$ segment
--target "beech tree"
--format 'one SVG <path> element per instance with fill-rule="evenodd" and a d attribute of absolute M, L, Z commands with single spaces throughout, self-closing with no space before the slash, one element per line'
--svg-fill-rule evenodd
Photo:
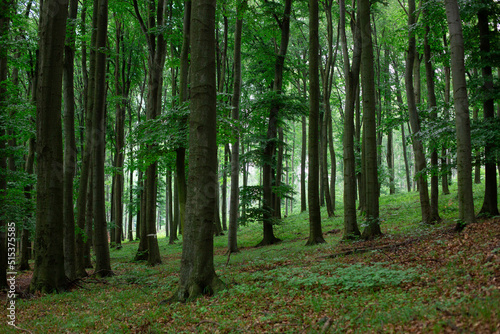
<path fill-rule="evenodd" d="M 351 66 L 346 35 L 346 13 L 345 0 L 340 0 L 340 16 L 339 31 L 342 51 L 344 64 L 343 66 L 346 83 L 346 96 L 344 116 L 344 134 L 343 138 L 344 166 L 344 227 L 343 238 L 348 239 L 358 237 L 360 233 L 357 223 L 356 210 L 356 177 L 355 166 L 354 143 L 354 116 L 357 88 L 359 84 L 359 77 L 361 56 L 360 33 L 357 26 L 353 23 L 354 47 Z"/>
<path fill-rule="evenodd" d="M 111 268 L 110 260 L 106 214 L 105 201 L 105 175 L 104 171 L 105 161 L 105 134 L 106 128 L 105 124 L 106 102 L 106 45 L 108 21 L 108 0 L 98 0 L 94 15 L 97 15 L 96 50 L 94 102 L 94 107 L 92 125 L 94 130 L 93 143 L 93 188 L 93 198 L 94 236 L 94 249 L 96 257 L 96 261 L 95 272 L 100 276 L 104 277 L 113 275 Z"/>
<path fill-rule="evenodd" d="M 63 156 L 61 109 L 62 101 L 62 68 L 64 44 L 66 33 L 66 24 L 68 13 L 68 0 L 44 0 L 41 8 L 39 30 L 39 73 L 37 99 L 37 134 L 36 149 L 38 158 L 37 165 L 37 197 L 35 247 L 35 263 L 33 275 L 30 286 L 31 291 L 53 292 L 65 289 L 66 283 L 66 278 L 64 270 L 63 235 Z"/>
<path fill-rule="evenodd" d="M 271 107 L 269 112 L 267 134 L 267 141 L 263 153 L 264 164 L 263 169 L 263 209 L 264 213 L 263 220 L 263 240 L 257 245 L 262 246 L 273 244 L 282 241 L 274 235 L 273 224 L 272 220 L 274 215 L 273 208 L 273 192 L 272 187 L 276 179 L 273 167 L 276 153 L 276 142 L 278 131 L 278 120 L 280 109 L 280 104 L 275 102 Z M 283 16 L 281 20 L 276 16 L 275 17 L 281 31 L 281 39 L 279 48 L 276 57 L 272 92 L 281 96 L 283 85 L 283 75 L 285 59 L 288 47 L 290 32 L 290 19 L 292 4 L 292 0 L 285 0 Z"/>
<path fill-rule="evenodd" d="M 309 213 L 309 223 L 310 229 L 309 234 L 309 238 L 306 245 L 313 245 L 321 243 L 325 243 L 323 236 L 321 225 L 320 203 L 319 196 L 319 149 L 318 145 L 319 119 L 320 90 L 319 77 L 319 40 L 318 31 L 319 27 L 318 10 L 318 0 L 310 0 L 309 3 L 309 96 L 309 130 L 308 143 L 309 173 L 308 191 Z"/>
<path fill-rule="evenodd" d="M 471 139 L 469 108 L 465 74 L 464 53 L 464 45 L 461 19 L 457 0 L 445 0 L 446 13 L 450 35 L 450 44 L 452 79 L 454 95 L 453 96 L 456 116 L 455 120 L 457 144 L 457 161 L 458 183 L 459 221 L 457 225 L 457 229 L 462 230 L 464 223 L 471 223 L 475 222 L 472 184 Z"/>
<path fill-rule="evenodd" d="M 213 235 L 217 187 L 217 148 L 216 137 L 217 133 L 216 118 L 215 26 L 215 0 L 192 0 L 191 29 L 193 38 L 191 40 L 191 71 L 190 84 L 191 88 L 189 130 L 189 170 L 188 187 L 185 223 L 183 234 L 183 243 L 179 289 L 173 298 L 182 301 L 192 299 L 202 294 L 212 294 L 225 286 L 215 273 L 213 259 Z"/>
<path fill-rule="evenodd" d="M 359 20 L 362 45 L 361 60 L 361 69 L 363 100 L 363 150 L 367 152 L 364 155 L 365 159 L 364 170 L 366 185 L 366 226 L 361 236 L 365 239 L 372 239 L 382 234 L 380 230 L 379 219 L 379 192 L 378 173 L 377 154 L 375 89 L 373 55 L 372 32 L 370 20 L 370 0 L 359 0 Z"/>

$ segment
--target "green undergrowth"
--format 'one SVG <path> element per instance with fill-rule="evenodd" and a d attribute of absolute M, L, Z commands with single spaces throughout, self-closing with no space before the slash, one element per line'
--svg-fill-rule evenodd
<path fill-rule="evenodd" d="M 112 268 L 116 276 L 104 279 L 90 276 L 77 282 L 71 291 L 16 300 L 16 325 L 31 333 L 270 333 L 320 333 L 411 332 L 422 333 L 461 332 L 490 333 L 498 330 L 500 321 L 500 219 L 493 219 L 480 223 L 458 234 L 452 232 L 457 212 L 456 189 L 452 188 L 452 194 L 440 196 L 442 223 L 432 226 L 422 225 L 419 220 L 418 193 L 381 196 L 381 225 L 384 237 L 374 241 L 342 241 L 343 215 L 341 203 L 337 203 L 336 217 L 328 218 L 323 211 L 323 228 L 326 244 L 315 246 L 305 246 L 308 235 L 308 214 L 294 212 L 275 228 L 275 235 L 284 241 L 272 246 L 255 248 L 262 235 L 262 225 L 256 224 L 240 227 L 238 237 L 240 253 L 226 254 L 227 236 L 214 237 L 216 274 L 228 285 L 227 289 L 213 296 L 201 297 L 189 303 L 161 304 L 174 293 L 178 286 L 182 238 L 171 246 L 165 238 L 158 239 L 163 263 L 154 267 L 133 260 L 138 242 L 124 242 L 122 250 L 111 249 Z M 24 332 L 2 324 L 0 332 L 19 333 Z M 481 202 L 481 187 L 475 187 L 477 210 Z M 19 279 L 30 276 L 28 272 L 20 275 Z M 367 251 L 347 253 L 361 248 Z"/>

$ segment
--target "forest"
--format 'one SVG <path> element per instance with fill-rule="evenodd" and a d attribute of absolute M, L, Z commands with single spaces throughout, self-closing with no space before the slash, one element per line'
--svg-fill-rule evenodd
<path fill-rule="evenodd" d="M 1 333 L 283 333 L 452 332 L 500 333 L 500 214 L 498 210 L 500 165 L 500 9 L 497 0 L 146 0 L 0 0 L 0 296 L 4 303 Z"/>

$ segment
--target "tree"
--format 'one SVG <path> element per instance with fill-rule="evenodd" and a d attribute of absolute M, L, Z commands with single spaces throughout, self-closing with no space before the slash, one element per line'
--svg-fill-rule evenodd
<path fill-rule="evenodd" d="M 159 0 L 155 9 L 155 2 L 151 1 L 148 4 L 148 9 L 149 17 L 145 23 L 139 11 L 137 0 L 134 0 L 134 9 L 142 30 L 146 37 L 148 48 L 148 90 L 146 108 L 146 115 L 148 120 L 152 120 L 157 118 L 161 111 L 162 81 L 162 77 L 166 54 L 166 45 L 161 29 L 164 25 L 167 18 L 165 14 L 166 7 L 165 0 Z M 141 241 L 142 247 L 140 246 L 138 252 L 147 254 L 148 264 L 153 265 L 162 263 L 161 262 L 156 232 L 156 210 L 157 188 L 157 163 L 156 161 L 148 165 L 146 172 L 145 188 L 146 202 L 146 212 L 144 224 L 145 226 L 145 235 L 141 235 Z"/>
<path fill-rule="evenodd" d="M 237 241 L 238 213 L 239 195 L 239 173 L 240 169 L 239 156 L 239 131 L 235 128 L 234 133 L 235 141 L 232 146 L 231 157 L 231 180 L 230 203 L 228 243 L 229 252 L 238 252 Z M 241 90 L 241 39 L 243 20 L 243 16 L 246 8 L 246 0 L 237 2 L 237 14 L 235 31 L 234 56 L 234 76 L 232 104 L 232 117 L 235 122 L 238 122 L 239 118 L 239 109 Z"/>
<path fill-rule="evenodd" d="M 493 94 L 494 88 L 492 70 L 490 63 L 490 54 L 491 48 L 490 46 L 491 34 L 489 26 L 489 10 L 485 3 L 479 10 L 477 14 L 478 20 L 478 26 L 480 43 L 479 47 L 481 54 L 481 63 L 484 64 L 482 68 L 482 76 L 484 81 L 483 88 L 485 96 L 483 99 L 483 106 L 484 120 L 487 122 L 493 122 L 495 117 L 494 103 Z M 493 216 L 499 215 L 498 206 L 496 170 L 496 156 L 495 152 L 496 146 L 493 138 L 488 138 L 485 145 L 485 185 L 483 205 L 479 213 L 480 215 Z"/>
<path fill-rule="evenodd" d="M 361 56 L 360 34 L 359 29 L 353 28 L 354 41 L 354 45 L 352 66 L 350 65 L 348 48 L 346 34 L 346 15 L 345 0 L 339 0 L 340 10 L 340 16 L 339 29 L 344 65 L 343 65 L 346 84 L 346 95 L 344 117 L 344 132 L 343 141 L 344 163 L 344 226 L 343 239 L 350 239 L 361 235 L 357 224 L 356 209 L 356 177 L 354 147 L 354 114 L 357 88 L 359 84 L 359 76 Z"/>
<path fill-rule="evenodd" d="M 93 129 L 92 124 L 94 100 L 95 74 L 95 49 L 91 49 L 89 63 L 90 71 L 87 71 L 87 58 L 86 43 L 82 42 L 82 74 L 84 85 L 82 93 L 86 112 L 85 121 L 85 145 L 82 151 L 81 156 L 82 163 L 80 174 L 78 194 L 76 206 L 77 216 L 76 221 L 79 233 L 76 234 L 75 243 L 76 259 L 76 273 L 78 277 L 85 277 L 87 274 L 85 269 L 90 262 L 89 251 L 91 236 L 86 225 L 88 212 L 86 208 L 92 204 L 87 202 L 90 186 L 92 183 L 91 171 L 93 146 L 92 148 L 93 138 Z M 91 46 L 95 45 L 96 34 L 97 16 L 93 16 Z M 85 20 L 87 7 L 82 7 L 81 21 L 82 33 L 85 34 L 86 28 Z M 94 0 L 94 7 L 98 3 Z"/>
<path fill-rule="evenodd" d="M 6 109 L 8 101 L 7 89 L 6 89 L 8 74 L 8 46 L 6 42 L 9 30 L 10 20 L 10 16 L 12 12 L 12 1 L 2 1 L 0 4 L 0 201 L 4 204 L 4 199 L 7 195 L 7 166 L 6 141 L 4 137 L 6 133 L 6 127 L 5 123 L 7 115 Z M 7 250 L 6 235 L 7 223 L 5 219 L 5 207 L 2 203 L 0 210 L 0 288 L 7 286 Z"/>
<path fill-rule="evenodd" d="M 189 129 L 189 173 L 186 212 L 186 219 L 183 234 L 183 246 L 181 263 L 180 286 L 173 298 L 182 301 L 190 300 L 202 294 L 212 294 L 221 289 L 224 285 L 215 273 L 213 261 L 213 233 L 217 190 L 218 186 L 217 182 L 216 103 L 215 44 L 215 0 L 192 0 L 191 23 L 192 34 L 191 47 L 191 95 Z"/>
<path fill-rule="evenodd" d="M 75 221 L 73 201 L 73 182 L 76 166 L 75 116 L 74 67 L 75 41 L 76 31 L 76 23 L 78 4 L 78 0 L 71 0 L 69 4 L 68 21 L 68 34 L 64 51 L 64 66 L 63 73 L 64 95 L 64 134 L 65 138 L 64 155 L 64 188 L 63 207 L 64 229 L 64 263 L 66 276 L 71 280 L 76 278 L 75 228 Z"/>
<path fill-rule="evenodd" d="M 35 245 L 35 265 L 30 290 L 35 291 L 49 292 L 63 290 L 67 284 L 64 270 L 63 237 L 63 177 L 62 173 L 63 159 L 61 112 L 62 94 L 62 66 L 64 45 L 68 12 L 68 0 L 45 0 L 41 8 L 39 30 L 39 71 L 37 99 L 37 138 L 36 147 L 38 159 L 37 168 L 37 199 Z"/>
<path fill-rule="evenodd" d="M 413 147 L 415 158 L 416 177 L 419 191 L 422 221 L 427 224 L 432 223 L 427 180 L 425 176 L 426 162 L 422 141 L 415 136 L 421 131 L 420 118 L 418 114 L 415 93 L 413 71 L 415 63 L 416 43 L 415 32 L 411 29 L 416 22 L 415 0 L 408 0 L 408 51 L 406 59 L 405 85 L 406 87 L 408 107 L 411 127 L 414 135 L 413 142 Z"/>
<path fill-rule="evenodd" d="M 276 179 L 273 167 L 276 153 L 276 142 L 278 130 L 278 122 L 280 106 L 277 100 L 271 106 L 268 119 L 267 138 L 263 153 L 263 211 L 263 239 L 257 246 L 263 246 L 277 243 L 281 241 L 279 238 L 275 237 L 273 229 L 273 194 L 272 187 Z M 292 0 L 286 0 L 282 20 L 276 19 L 281 31 L 281 39 L 279 48 L 276 57 L 272 92 L 279 96 L 282 92 L 284 65 L 288 47 L 290 32 L 290 20 Z"/>
<path fill-rule="evenodd" d="M 456 127 L 457 149 L 458 194 L 459 210 L 459 223 L 456 225 L 459 230 L 463 228 L 463 223 L 471 223 L 475 222 L 472 183 L 471 144 L 471 139 L 469 109 L 465 75 L 464 52 L 464 45 L 461 19 L 457 0 L 446 0 L 445 3 L 450 39 L 451 66 L 453 82 L 454 102 L 456 118 L 455 123 Z"/>
<path fill-rule="evenodd" d="M 94 130 L 93 147 L 93 202 L 94 224 L 94 249 L 96 257 L 96 265 L 95 272 L 102 277 L 113 275 L 111 268 L 110 261 L 108 238 L 106 215 L 105 198 L 105 175 L 104 171 L 105 157 L 105 140 L 106 128 L 105 124 L 106 102 L 106 46 L 108 19 L 108 0 L 98 0 L 94 15 L 97 15 L 96 56 L 94 102 L 94 108 L 92 124 Z"/>
<path fill-rule="evenodd" d="M 361 69 L 363 100 L 363 148 L 365 152 L 365 156 L 364 171 L 366 179 L 366 226 L 362 234 L 363 239 L 372 239 L 382 234 L 380 230 L 379 219 L 379 188 L 378 177 L 376 125 L 376 110 L 374 72 L 373 55 L 373 47 L 371 34 L 370 13 L 370 0 L 359 0 L 359 19 L 362 45 L 361 60 Z"/>
<path fill-rule="evenodd" d="M 435 77 L 434 70 L 431 58 L 430 33 L 430 27 L 427 21 L 425 25 L 424 48 L 424 60 L 425 66 L 428 102 L 427 104 L 431 112 L 431 117 L 435 119 L 437 118 L 437 101 L 435 91 Z M 435 140 L 431 140 L 431 187 L 430 210 L 430 221 L 437 222 L 441 220 L 438 209 L 439 189 L 438 162 L 438 155 L 437 150 L 438 146 Z M 426 7 L 424 14 L 425 19 L 429 20 L 429 11 Z"/>
<path fill-rule="evenodd" d="M 309 169 L 308 182 L 309 222 L 310 229 L 309 234 L 309 238 L 306 245 L 312 245 L 325 243 L 323 236 L 321 225 L 321 219 L 319 193 L 319 138 L 318 134 L 319 130 L 319 106 L 320 102 L 319 65 L 319 39 L 318 32 L 319 28 L 318 7 L 318 0 L 309 0 L 309 102 L 309 125 L 308 148 Z"/>

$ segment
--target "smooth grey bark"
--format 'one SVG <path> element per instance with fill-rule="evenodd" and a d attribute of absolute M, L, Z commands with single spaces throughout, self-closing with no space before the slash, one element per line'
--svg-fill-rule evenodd
<path fill-rule="evenodd" d="M 185 227 L 183 233 L 183 246 L 180 275 L 180 286 L 173 299 L 183 301 L 190 300 L 202 294 L 212 294 L 223 288 L 224 284 L 215 273 L 213 259 L 213 239 L 214 217 L 218 184 L 217 176 L 216 109 L 215 36 L 215 0 L 192 0 L 191 25 L 193 37 L 191 43 L 191 95 L 189 127 L 189 172 Z"/>
<path fill-rule="evenodd" d="M 239 128 L 234 128 L 233 133 L 235 140 L 232 146 L 231 155 L 231 179 L 230 202 L 229 222 L 228 241 L 228 248 L 229 252 L 238 252 L 237 239 L 238 217 L 239 195 L 239 172 L 240 168 L 239 155 Z M 239 110 L 241 91 L 241 39 L 243 23 L 243 18 L 246 8 L 246 0 L 237 1 L 236 16 L 237 14 L 234 39 L 234 69 L 233 94 L 231 102 L 233 120 L 237 123 L 239 120 Z"/>
<path fill-rule="evenodd" d="M 375 87 L 373 53 L 372 32 L 370 20 L 370 0 L 359 0 L 359 18 L 362 44 L 361 61 L 361 71 L 363 99 L 363 144 L 365 161 L 364 166 L 364 170 L 366 177 L 366 207 L 365 228 L 362 233 L 362 238 L 367 239 L 372 239 L 382 235 L 380 228 L 379 217 L 379 191 L 378 172 L 377 149 L 376 112 L 376 106 Z"/>
<path fill-rule="evenodd" d="M 98 0 L 98 6 L 94 9 L 97 14 L 96 59 L 95 74 L 94 111 L 92 124 L 94 132 L 93 139 L 93 202 L 94 224 L 94 250 L 96 257 L 96 262 L 95 273 L 99 276 L 104 277 L 114 275 L 111 269 L 106 216 L 105 197 L 105 178 L 104 167 L 105 163 L 106 105 L 106 48 L 108 17 L 108 0 Z"/>
<path fill-rule="evenodd" d="M 301 162 L 301 173 L 300 177 L 301 191 L 301 212 L 307 211 L 307 206 L 306 183 L 306 174 L 305 170 L 307 149 L 307 121 L 305 116 L 302 116 L 301 127 L 302 125 L 302 139 Z"/>
<path fill-rule="evenodd" d="M 76 161 L 75 114 L 74 69 L 75 44 L 76 24 L 78 5 L 78 0 L 71 0 L 69 4 L 67 35 L 64 51 L 63 76 L 64 112 L 64 164 L 63 171 L 64 175 L 63 204 L 64 234 L 64 259 L 65 273 L 68 279 L 72 280 L 77 277 L 76 272 L 75 233 L 75 217 L 73 203 L 73 183 L 76 167 Z"/>
<path fill-rule="evenodd" d="M 434 69 L 431 61 L 431 49 L 429 43 L 429 38 L 430 28 L 427 24 L 424 39 L 424 59 L 426 76 L 427 94 L 427 104 L 431 111 L 430 115 L 432 119 L 437 119 L 437 103 L 435 91 L 435 86 L 434 82 L 435 78 Z M 439 214 L 439 178 L 438 173 L 439 169 L 438 162 L 438 152 L 437 154 L 438 144 L 431 139 L 430 147 L 431 153 L 431 186 L 430 209 L 430 221 L 435 222 L 441 221 L 441 218 Z M 428 11 L 424 9 L 424 15 L 429 15 Z"/>
<path fill-rule="evenodd" d="M 272 186 L 276 179 L 272 166 L 276 153 L 276 141 L 278 128 L 277 124 L 280 110 L 279 105 L 273 104 L 270 109 L 268 120 L 267 137 L 267 142 L 263 151 L 263 158 L 264 162 L 262 175 L 263 179 L 263 207 L 264 211 L 263 218 L 263 239 L 257 246 L 263 246 L 277 243 L 282 241 L 274 235 L 273 224 L 273 197 Z M 273 87 L 273 91 L 277 94 L 281 94 L 283 82 L 283 75 L 285 59 L 288 47 L 290 32 L 290 20 L 292 0 L 286 0 L 285 3 L 283 16 L 282 20 L 278 22 L 281 30 L 281 39 L 278 54 L 276 55 Z"/>
<path fill-rule="evenodd" d="M 308 171 L 308 191 L 309 213 L 309 238 L 305 245 L 313 245 L 325 243 L 322 232 L 319 193 L 319 116 L 320 94 L 319 71 L 319 29 L 318 6 L 318 0 L 309 0 L 309 96 L 309 124 L 308 147 L 308 158 L 309 162 Z"/>
<path fill-rule="evenodd" d="M 345 0 L 339 0 L 340 10 L 340 17 L 339 30 L 344 64 L 343 66 L 346 83 L 346 99 L 344 115 L 344 133 L 343 142 L 344 164 L 344 224 L 343 239 L 350 239 L 361 235 L 357 224 L 356 209 L 356 179 L 354 145 L 354 116 L 356 96 L 356 92 L 359 81 L 359 77 L 361 54 L 360 35 L 359 30 L 353 24 L 354 46 L 352 65 L 350 64 L 348 47 L 346 35 L 346 15 Z"/>
<path fill-rule="evenodd" d="M 417 109 L 417 104 L 415 96 L 416 89 L 414 89 L 414 80 L 413 71 L 415 63 L 416 43 L 416 39 L 413 31 L 409 28 L 408 37 L 408 51 L 406 61 L 405 83 L 411 129 L 414 135 L 413 142 L 413 147 L 415 158 L 416 179 L 417 181 L 420 199 L 421 214 L 423 223 L 428 224 L 433 222 L 431 215 L 429 195 L 427 180 L 424 174 L 426 169 L 426 159 L 422 143 L 415 135 L 421 131 L 420 120 Z M 416 22 L 415 4 L 415 0 L 408 0 L 408 27 L 413 27 Z"/>
<path fill-rule="evenodd" d="M 63 152 L 61 110 L 62 98 L 62 66 L 64 45 L 68 12 L 68 1 L 45 0 L 41 8 L 39 28 L 39 50 L 40 60 L 37 93 L 37 114 L 36 125 L 37 137 L 36 148 L 38 160 L 37 165 L 37 197 L 35 247 L 35 265 L 29 291 L 53 292 L 65 289 L 66 283 L 64 268 L 63 233 Z M 57 6 L 58 10 L 54 13 L 53 6 Z"/>
<path fill-rule="evenodd" d="M 188 81 L 189 65 L 189 55 L 191 35 L 191 10 L 192 2 L 188 0 L 184 2 L 183 33 L 183 41 L 180 58 L 180 83 L 179 87 L 180 103 L 182 107 L 189 99 Z M 187 189 L 185 167 L 186 151 L 186 147 L 178 147 L 176 150 L 176 165 L 177 185 L 179 208 L 179 219 L 178 223 L 179 233 L 182 234 L 185 218 Z M 183 122 L 186 127 L 187 125 L 187 117 Z M 181 131 L 185 131 L 183 128 Z"/>
<path fill-rule="evenodd" d="M 459 215 L 460 220 L 456 227 L 459 230 L 463 228 L 462 222 L 467 224 L 475 221 L 473 197 L 472 184 L 471 143 L 469 108 L 465 75 L 464 52 L 464 45 L 461 20 L 457 0 L 445 0 L 446 13 L 450 37 L 451 68 L 452 72 L 455 110 L 456 117 L 457 155 L 458 189 Z"/>
<path fill-rule="evenodd" d="M 134 0 L 134 10 L 147 41 L 148 51 L 148 75 L 146 111 L 146 116 L 147 120 L 151 120 L 155 119 L 160 115 L 161 111 L 163 72 L 166 55 L 166 43 L 163 34 L 156 31 L 158 29 L 163 29 L 167 18 L 165 0 L 159 0 L 157 4 L 154 2 L 148 2 L 148 20 L 143 20 L 138 7 L 137 0 Z M 158 180 L 157 160 L 148 165 L 146 169 L 145 188 L 146 198 L 145 219 L 142 223 L 145 225 L 147 242 L 145 243 L 147 255 L 147 260 L 149 265 L 161 264 L 161 258 L 159 250 L 156 228 L 157 185 Z"/>

